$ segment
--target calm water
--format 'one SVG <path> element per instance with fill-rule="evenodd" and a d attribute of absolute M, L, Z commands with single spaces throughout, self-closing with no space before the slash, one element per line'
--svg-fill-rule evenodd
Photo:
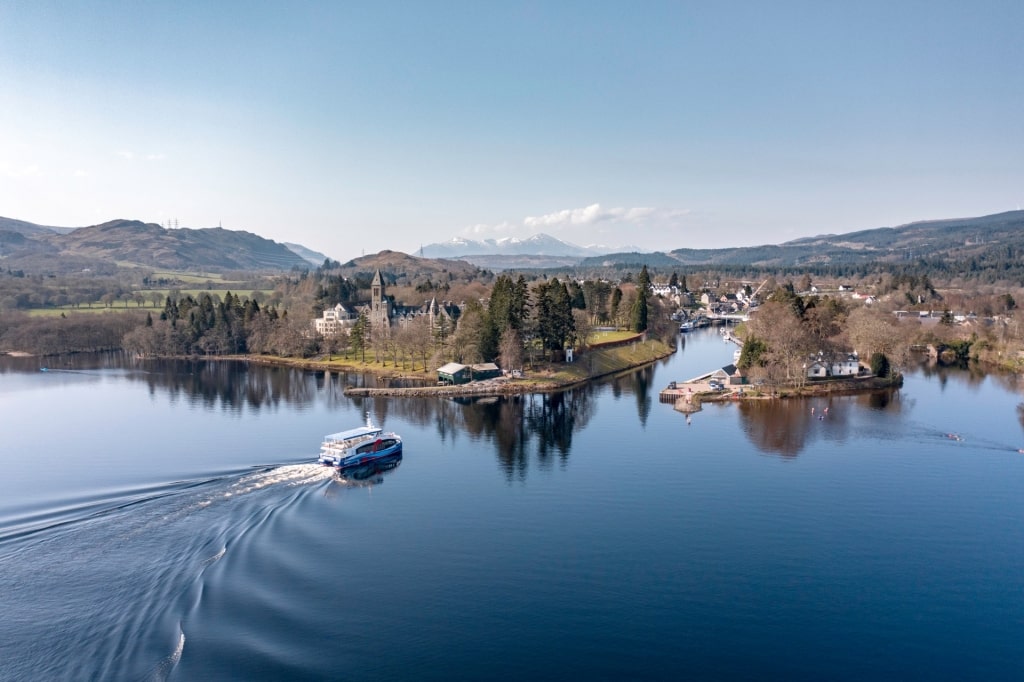
<path fill-rule="evenodd" d="M 733 349 L 711 331 L 686 337 L 682 352 L 654 367 L 562 395 L 480 400 L 348 400 L 341 391 L 351 377 L 213 363 L 135 363 L 114 357 L 0 361 L 0 679 L 194 680 L 199 679 L 1019 679 L 1024 676 L 1024 466 L 1020 387 L 1010 378 L 919 370 L 894 394 L 709 407 L 688 420 L 657 400 L 660 387 L 730 362 Z M 312 464 L 322 435 L 360 424 L 366 412 L 405 438 L 405 459 L 396 470 L 348 485 Z"/>

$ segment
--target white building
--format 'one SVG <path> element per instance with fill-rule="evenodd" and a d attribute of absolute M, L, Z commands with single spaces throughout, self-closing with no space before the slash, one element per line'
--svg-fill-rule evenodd
<path fill-rule="evenodd" d="M 317 333 L 326 337 L 335 336 L 343 331 L 347 333 L 347 329 L 351 327 L 359 317 L 356 313 L 339 303 L 335 307 L 324 310 L 322 317 L 314 320 L 314 326 Z"/>
<path fill-rule="evenodd" d="M 807 378 L 822 378 L 830 376 L 857 376 L 860 370 L 859 357 L 855 351 L 838 357 L 829 362 L 822 353 L 811 357 L 805 366 Z"/>
<path fill-rule="evenodd" d="M 859 372 L 859 358 L 857 352 L 853 352 L 846 355 L 845 358 L 837 359 L 831 364 L 831 376 L 856 376 Z"/>

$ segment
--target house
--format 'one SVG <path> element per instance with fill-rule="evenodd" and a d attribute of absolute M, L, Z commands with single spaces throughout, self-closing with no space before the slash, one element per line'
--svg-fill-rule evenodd
<path fill-rule="evenodd" d="M 857 376 L 860 370 L 859 357 L 855 351 L 834 360 L 830 369 L 831 376 Z"/>
<path fill-rule="evenodd" d="M 659 284 L 651 284 L 651 290 L 652 294 L 658 296 L 669 296 L 675 293 L 675 287 L 665 284 L 657 283 Z"/>
<path fill-rule="evenodd" d="M 841 354 L 830 360 L 821 352 L 809 358 L 805 368 L 807 378 L 817 378 L 849 376 L 858 376 L 860 369 L 859 358 L 856 352 Z"/>
<path fill-rule="evenodd" d="M 437 369 L 439 383 L 451 384 L 456 385 L 468 383 L 472 380 L 472 367 L 458 363 L 449 363 Z"/>
<path fill-rule="evenodd" d="M 823 378 L 828 376 L 828 368 L 824 361 L 819 359 L 815 359 L 810 364 L 806 365 L 806 374 L 807 378 Z"/>
<path fill-rule="evenodd" d="M 711 373 L 709 381 L 718 381 L 724 385 L 741 385 L 747 383 L 747 378 L 744 372 L 738 369 L 735 364 L 729 364 Z"/>
<path fill-rule="evenodd" d="M 350 328 L 358 317 L 357 313 L 353 310 L 340 303 L 334 307 L 324 310 L 321 317 L 314 319 L 313 324 L 317 333 L 325 337 L 332 337 Z"/>

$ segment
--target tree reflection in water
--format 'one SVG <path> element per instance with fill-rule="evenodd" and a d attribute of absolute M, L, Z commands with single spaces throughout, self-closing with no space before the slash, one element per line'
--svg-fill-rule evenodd
<path fill-rule="evenodd" d="M 788 457 L 795 457 L 817 440 L 846 441 L 851 435 L 850 416 L 855 412 L 854 405 L 875 410 L 900 411 L 904 408 L 897 389 L 887 389 L 863 394 L 795 399 L 753 400 L 739 401 L 736 406 L 739 411 L 743 430 L 752 444 L 763 452 Z"/>

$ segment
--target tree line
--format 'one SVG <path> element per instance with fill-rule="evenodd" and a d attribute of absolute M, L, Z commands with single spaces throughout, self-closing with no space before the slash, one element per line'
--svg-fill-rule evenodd
<path fill-rule="evenodd" d="M 0 347 L 42 353 L 119 348 L 149 356 L 265 354 L 289 357 L 340 356 L 423 369 L 450 361 L 469 363 L 496 361 L 507 368 L 522 367 L 525 361 L 559 359 L 564 348 L 585 344 L 592 329 L 599 324 L 669 335 L 674 329 L 665 306 L 651 297 L 649 276 L 644 266 L 631 284 L 541 278 L 530 283 L 524 276 L 499 275 L 485 300 L 466 300 L 456 321 L 440 315 L 430 324 L 426 316 L 392 327 L 377 329 L 362 314 L 347 334 L 326 338 L 313 333 L 312 314 L 338 302 L 352 303 L 360 300 L 360 285 L 325 271 L 310 284 L 304 272 L 272 299 L 293 302 L 291 309 L 226 292 L 222 297 L 216 293 L 165 295 L 161 312 L 130 309 L 123 314 L 81 315 L 31 319 L 11 313 L 0 314 Z M 312 297 L 295 296 L 297 285 Z"/>

